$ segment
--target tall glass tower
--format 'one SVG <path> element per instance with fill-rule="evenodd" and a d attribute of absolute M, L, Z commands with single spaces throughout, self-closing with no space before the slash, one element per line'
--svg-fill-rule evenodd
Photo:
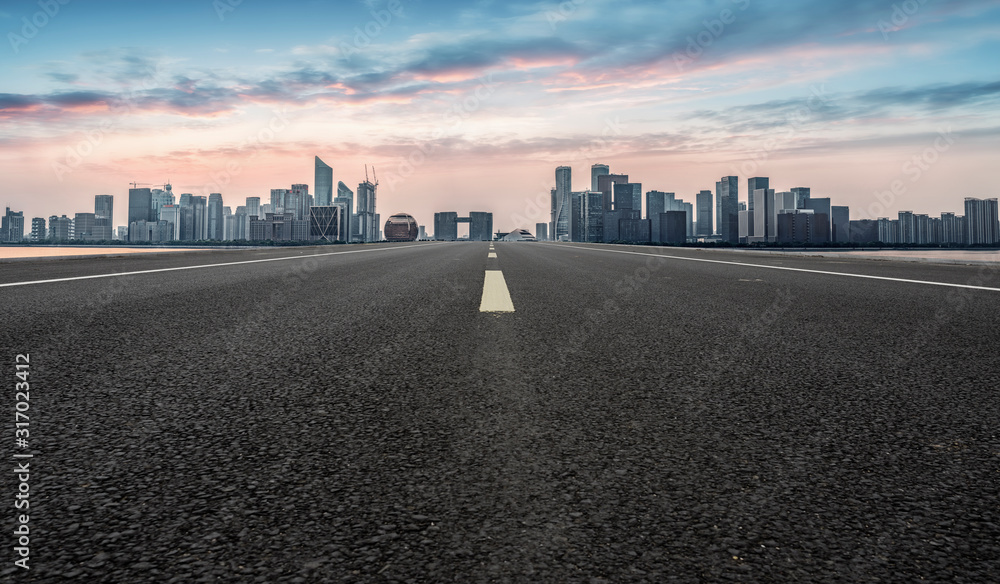
<path fill-rule="evenodd" d="M 552 215 L 552 221 L 554 226 L 553 241 L 559 241 L 564 237 L 568 239 L 570 235 L 571 193 L 571 167 L 565 166 L 561 166 L 556 169 L 555 175 L 556 181 L 556 195 L 553 202 Z"/>
<path fill-rule="evenodd" d="M 333 168 L 326 164 L 317 156 L 315 158 L 315 177 L 314 181 L 315 203 L 316 206 L 331 206 L 333 198 Z"/>

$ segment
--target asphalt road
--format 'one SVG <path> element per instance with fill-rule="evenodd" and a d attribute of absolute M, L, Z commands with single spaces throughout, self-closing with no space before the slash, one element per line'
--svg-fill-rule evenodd
<path fill-rule="evenodd" d="M 992 581 L 1000 570 L 1000 290 L 1000 268 L 737 254 L 637 247 L 499 243 L 491 260 L 485 242 L 217 252 L 1 264 L 0 284 L 148 270 L 167 271 L 0 288 L 0 344 L 8 388 L 0 398 L 5 425 L 4 456 L 14 468 L 14 378 L 15 354 L 30 353 L 30 566 L 28 572 L 14 566 L 16 473 L 3 471 L 3 581 L 167 582 L 831 582 Z M 486 267 L 502 269 L 515 313 L 481 313 L 479 309 Z M 856 274 L 973 286 L 965 288 L 846 276 Z M 170 269 L 203 264 L 232 264 L 189 270 Z"/>

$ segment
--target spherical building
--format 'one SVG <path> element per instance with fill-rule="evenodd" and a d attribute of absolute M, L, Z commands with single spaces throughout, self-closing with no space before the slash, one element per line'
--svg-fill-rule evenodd
<path fill-rule="evenodd" d="M 409 241 L 416 241 L 419 231 L 419 227 L 415 219 L 411 216 L 401 212 L 390 217 L 385 224 L 384 229 L 384 239 L 388 241 L 398 242 Z"/>

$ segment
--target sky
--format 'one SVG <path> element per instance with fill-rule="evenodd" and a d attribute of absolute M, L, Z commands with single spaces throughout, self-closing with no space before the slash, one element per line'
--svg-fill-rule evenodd
<path fill-rule="evenodd" d="M 697 1 L 573 0 L 562 2 L 403 0 L 336 1 L 177 0 L 167 3 L 89 0 L 0 0 L 0 203 L 31 217 L 93 212 L 93 195 L 114 194 L 116 226 L 125 224 L 129 183 L 154 186 L 171 182 L 174 194 L 219 192 L 233 210 L 251 195 L 268 201 L 270 189 L 313 182 L 314 155 L 334 168 L 334 179 L 355 189 L 367 172 L 378 179 L 379 214 L 409 213 L 432 231 L 434 211 L 493 211 L 495 229 L 508 230 L 549 221 L 549 194 L 557 165 L 572 166 L 574 191 L 590 188 L 590 165 L 601 162 L 649 190 L 671 191 L 688 202 L 726 175 L 739 175 L 742 201 L 749 176 L 768 176 L 776 191 L 802 186 L 851 208 L 852 220 L 896 215 L 901 209 L 920 213 L 963 212 L 964 197 L 998 197 L 994 168 L 1000 160 L 1000 0 L 819 1 L 735 0 Z"/>

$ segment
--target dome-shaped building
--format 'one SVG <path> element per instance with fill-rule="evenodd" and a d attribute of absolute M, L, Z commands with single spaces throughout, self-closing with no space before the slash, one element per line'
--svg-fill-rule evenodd
<path fill-rule="evenodd" d="M 384 239 L 391 242 L 395 242 L 416 241 L 419 231 L 419 227 L 415 219 L 410 215 L 403 213 L 399 213 L 391 216 L 386 222 L 384 228 Z"/>

